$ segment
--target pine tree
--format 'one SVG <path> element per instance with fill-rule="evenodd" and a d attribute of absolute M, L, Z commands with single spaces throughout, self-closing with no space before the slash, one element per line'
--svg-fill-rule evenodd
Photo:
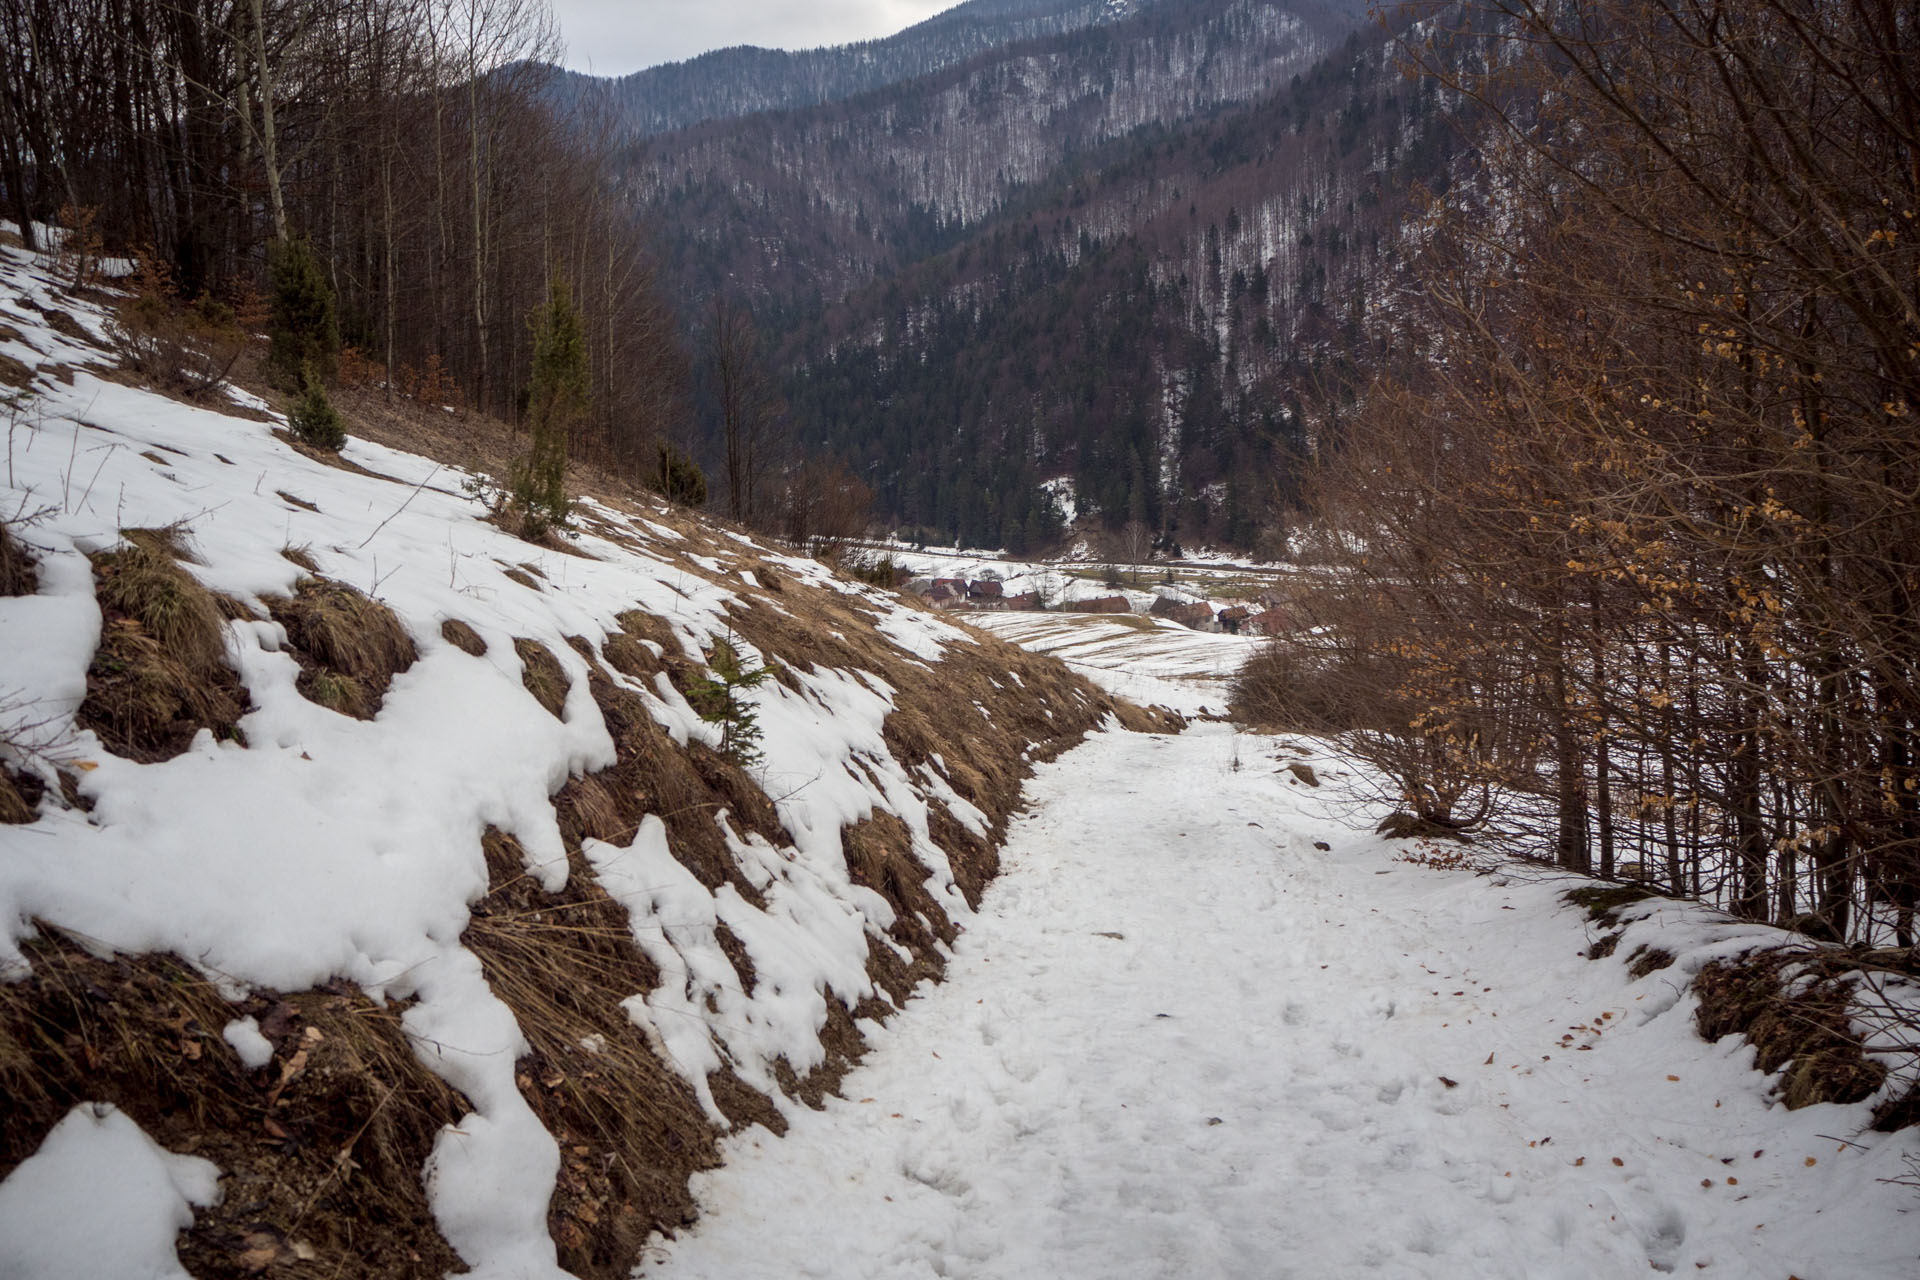
<path fill-rule="evenodd" d="M 309 370 L 321 382 L 332 378 L 341 345 L 332 289 L 317 256 L 306 239 L 298 238 L 279 243 L 270 253 L 270 283 L 271 291 L 269 371 L 281 386 L 303 388 Z"/>
<path fill-rule="evenodd" d="M 527 417 L 532 438 L 529 453 L 513 467 L 508 496 L 512 511 L 519 517 L 522 536 L 534 540 L 567 523 L 569 508 L 565 485 L 569 433 L 585 421 L 590 398 L 590 384 L 583 324 L 567 282 L 555 278 L 546 302 L 535 307 L 528 321 L 535 338 Z"/>

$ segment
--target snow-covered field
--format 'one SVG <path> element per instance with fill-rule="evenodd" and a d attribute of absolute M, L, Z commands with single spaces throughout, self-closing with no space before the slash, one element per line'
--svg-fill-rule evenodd
<path fill-rule="evenodd" d="M 1230 682 L 1247 658 L 1266 641 L 1259 638 L 1195 631 L 1173 622 L 1134 615 L 1115 616 L 1065 613 L 968 612 L 961 619 L 1030 650 L 1054 656 L 1105 689 L 1137 703 L 1162 705 L 1185 714 L 1225 713 L 1231 696 Z"/>
<path fill-rule="evenodd" d="M 1659 1272 L 1726 1277 L 1889 1280 L 1920 1275 L 1920 1190 L 1896 1184 L 1920 1140 L 1865 1131 L 1868 1104 L 1784 1110 L 1738 1038 L 1702 1043 L 1675 976 L 1766 933 L 1678 903 L 1648 910 L 1615 958 L 1588 961 L 1585 914 L 1558 902 L 1568 880 L 1437 870 L 1396 860 L 1396 846 L 1345 825 L 1318 792 L 1277 771 L 1274 742 L 1203 724 L 1174 739 L 1107 733 L 1041 770 L 996 882 L 959 946 L 948 982 L 909 1006 L 822 1113 L 801 1115 L 784 1140 L 756 1130 L 729 1140 L 727 1167 L 695 1180 L 707 1216 L 683 1239 L 659 1242 L 650 1275 L 746 1280 L 756 1277 L 1243 1277 L 1616 1278 Z M 1656 938 L 1680 957 L 1676 966 L 1633 981 L 1622 960 L 1634 939 Z"/>

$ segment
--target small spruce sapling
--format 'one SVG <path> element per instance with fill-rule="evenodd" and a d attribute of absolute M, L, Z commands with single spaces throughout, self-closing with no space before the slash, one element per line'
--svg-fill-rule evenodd
<path fill-rule="evenodd" d="M 772 673 L 765 665 L 747 669 L 740 653 L 730 639 L 716 639 L 710 659 L 711 676 L 696 676 L 687 692 L 688 702 L 705 721 L 722 726 L 719 754 L 742 769 L 760 763 L 764 757 L 759 745 L 761 730 L 757 720 L 757 708 L 740 693 L 759 685 Z"/>
<path fill-rule="evenodd" d="M 302 391 L 289 410 L 289 425 L 295 438 L 314 448 L 337 452 L 346 444 L 347 434 L 339 412 L 332 406 L 321 381 L 309 364 L 302 370 Z"/>

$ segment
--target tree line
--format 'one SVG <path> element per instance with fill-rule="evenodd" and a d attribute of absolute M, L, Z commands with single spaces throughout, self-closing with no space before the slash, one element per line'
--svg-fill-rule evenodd
<path fill-rule="evenodd" d="M 659 446 L 682 416 L 687 364 L 631 214 L 608 176 L 613 145 L 598 121 L 557 116 L 542 93 L 559 41 L 547 0 L 0 0 L 0 200 L 31 242 L 36 222 L 58 222 L 105 250 L 137 252 L 160 264 L 179 298 L 237 302 L 263 289 L 274 247 L 299 239 L 310 244 L 334 293 L 341 340 L 353 351 L 345 371 L 432 404 L 454 404 L 512 419 L 525 413 L 534 378 L 531 315 L 563 281 L 580 313 L 591 388 L 571 450 L 633 475 L 660 465 Z"/>
<path fill-rule="evenodd" d="M 1271 713 L 1346 731 L 1378 767 L 1416 830 L 1501 832 L 1571 868 L 1633 878 L 1824 937 L 1913 945 L 1920 853 L 1920 7 L 1897 0 L 1478 0 L 1428 12 L 1403 47 L 1407 66 L 1459 100 L 1477 169 L 1421 213 L 1414 282 L 1372 338 L 1386 352 L 1371 377 L 1317 407 L 1340 424 L 1320 459 L 1313 494 L 1335 572 L 1297 602 L 1301 636 L 1262 660 L 1245 693 Z"/>

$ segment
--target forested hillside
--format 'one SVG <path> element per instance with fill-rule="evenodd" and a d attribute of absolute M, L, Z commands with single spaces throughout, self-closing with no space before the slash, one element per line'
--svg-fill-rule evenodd
<path fill-rule="evenodd" d="M 1007 46 L 955 68 L 818 108 L 713 122 L 653 139 L 636 149 L 626 180 L 630 196 L 658 222 L 675 285 L 688 300 L 725 286 L 754 301 L 813 308 L 953 242 L 998 214 L 1023 190 L 1056 177 L 1062 164 L 1118 137 L 1264 96 L 1307 68 L 1351 21 L 1336 4 L 1235 0 L 1164 0 L 1125 21 L 1061 37 Z"/>
<path fill-rule="evenodd" d="M 884 505 L 906 523 L 982 545 L 1043 546 L 1058 524 L 1036 482 L 1071 476 L 1079 510 L 1119 523 L 1142 520 L 1161 540 L 1253 545 L 1263 531 L 1276 535 L 1299 496 L 1300 468 L 1308 452 L 1303 404 L 1332 392 L 1389 302 L 1403 258 L 1400 227 L 1414 192 L 1445 188 L 1462 143 L 1436 103 L 1435 85 L 1399 76 L 1392 42 L 1369 32 L 1257 105 L 1187 129 L 1152 129 L 1066 177 L 1032 210 L 847 300 L 796 340 L 792 393 L 796 422 L 810 445 L 868 461 Z"/>
<path fill-rule="evenodd" d="M 304 239 L 322 260 L 347 357 L 341 375 L 430 403 L 512 415 L 524 404 L 533 350 L 526 317 L 556 276 L 571 281 L 590 335 L 591 411 L 575 450 L 630 468 L 649 456 L 652 441 L 676 429 L 684 371 L 671 312 L 656 291 L 632 211 L 611 197 L 604 145 L 587 122 L 560 118 L 544 101 L 545 63 L 559 49 L 550 9 L 540 0 L 189 0 L 17 0 L 0 6 L 0 175 L 9 217 L 31 238 L 36 221 L 71 227 L 71 250 L 139 255 L 148 268 L 143 284 L 156 312 L 205 298 L 259 327 L 257 304 L 276 247 Z"/>
<path fill-rule="evenodd" d="M 1430 90 L 1397 83 L 1385 33 L 1351 37 L 1357 5 L 1236 0 L 1168 0 L 1119 23 L 1003 49 L 948 71 L 819 108 L 710 123 L 652 140 L 629 163 L 631 194 L 656 223 L 666 275 L 699 331 L 715 298 L 754 311 L 789 415 L 779 428 L 797 454 L 843 457 L 877 494 L 880 515 L 957 539 L 1023 548 L 1046 543 L 1060 525 L 1038 482 L 1072 476 L 1086 510 L 1150 525 L 1155 535 L 1252 542 L 1291 498 L 1288 458 L 1300 449 L 1298 399 L 1343 325 L 1350 336 L 1392 254 L 1390 229 L 1412 181 L 1443 181 L 1450 145 Z M 710 409 L 709 441 L 722 430 Z"/>
<path fill-rule="evenodd" d="M 833 101 L 935 72 L 1013 42 L 1077 31 L 1096 24 L 1121 20 L 1158 0 L 969 0 L 887 38 L 801 51 L 774 50 L 743 45 L 609 79 L 564 72 L 551 91 L 564 101 L 589 101 L 605 105 L 621 132 L 644 135 L 670 131 L 708 120 Z"/>

